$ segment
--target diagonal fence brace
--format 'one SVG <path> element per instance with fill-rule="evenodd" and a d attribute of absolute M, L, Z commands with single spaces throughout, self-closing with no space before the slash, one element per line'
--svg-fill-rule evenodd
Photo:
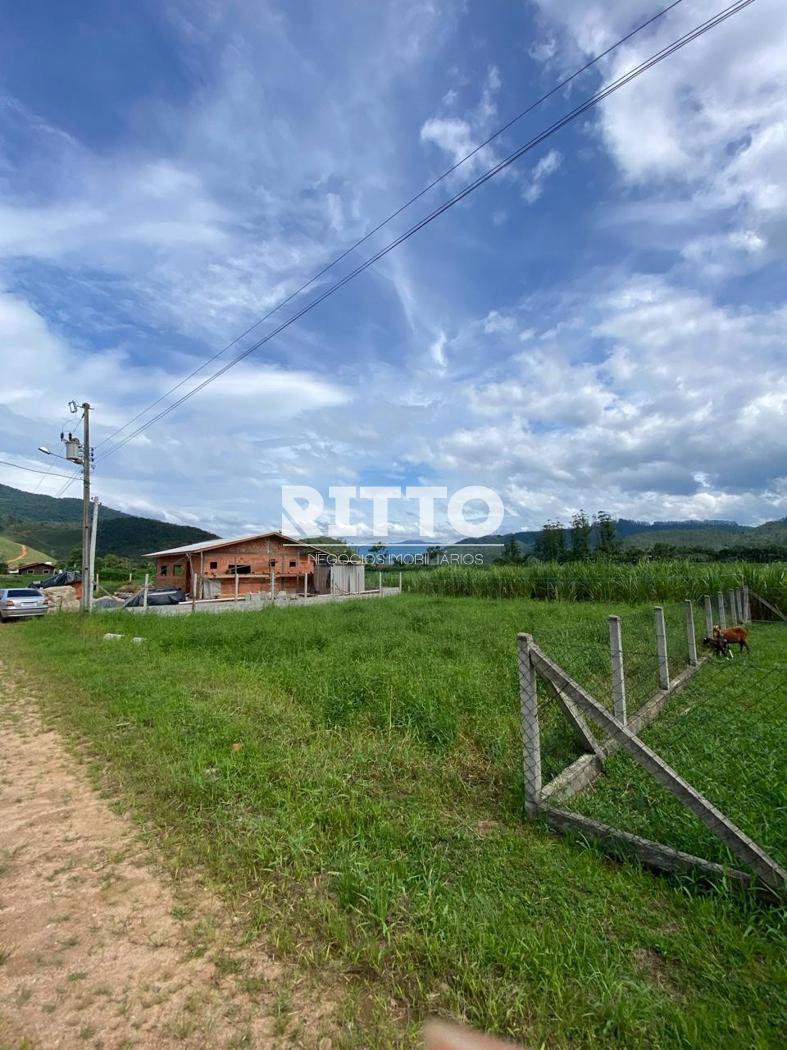
<path fill-rule="evenodd" d="M 556 686 L 593 721 L 608 733 L 649 773 L 712 831 L 717 838 L 742 860 L 768 885 L 782 892 L 787 884 L 787 872 L 759 846 L 705 798 L 548 657 L 528 637 L 531 666 L 545 678 Z"/>
<path fill-rule="evenodd" d="M 586 751 L 594 755 L 603 766 L 605 759 L 605 754 L 601 745 L 596 739 L 582 714 L 574 702 L 552 681 L 545 679 L 547 685 L 554 696 L 565 717 L 573 729 L 579 741 Z"/>

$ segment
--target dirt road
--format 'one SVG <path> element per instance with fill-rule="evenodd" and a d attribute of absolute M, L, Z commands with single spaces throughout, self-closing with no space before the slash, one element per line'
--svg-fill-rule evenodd
<path fill-rule="evenodd" d="M 0 662 L 0 677 L 4 687 L 0 707 L 0 1048 L 114 1048 L 332 1046 L 316 1029 L 299 1028 L 292 1015 L 281 1010 L 283 976 L 278 965 L 255 948 L 243 948 L 231 915 L 203 887 L 173 887 L 158 870 L 130 824 L 93 790 L 80 766 L 68 755 L 59 736 L 42 725 L 34 699 Z"/>
<path fill-rule="evenodd" d="M 18 561 L 23 561 L 26 557 L 29 549 L 25 544 L 20 544 L 20 553 L 16 556 L 8 561 L 7 564 L 10 565 Z"/>

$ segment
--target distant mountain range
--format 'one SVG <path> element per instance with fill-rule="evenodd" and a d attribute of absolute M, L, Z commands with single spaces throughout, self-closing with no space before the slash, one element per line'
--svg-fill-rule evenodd
<path fill-rule="evenodd" d="M 628 519 L 619 519 L 615 522 L 616 534 L 624 547 L 647 549 L 657 544 L 718 550 L 723 548 L 739 546 L 765 547 L 775 545 L 787 545 L 787 517 L 755 526 L 741 525 L 733 521 L 723 520 L 674 520 L 647 522 Z M 513 536 L 521 546 L 524 553 L 531 553 L 541 530 L 531 530 L 460 541 L 464 546 L 493 543 L 503 544 Z"/>
<path fill-rule="evenodd" d="M 0 485 L 0 537 L 45 553 L 56 562 L 63 562 L 74 547 L 81 545 L 82 500 L 73 498 L 55 498 Z M 99 525 L 97 535 L 97 554 L 101 556 L 110 553 L 135 559 L 149 551 L 216 538 L 214 534 L 201 529 L 128 514 L 102 505 L 99 512 Z"/>
<path fill-rule="evenodd" d="M 54 561 L 63 561 L 81 541 L 82 501 L 74 498 L 55 498 L 0 485 L 0 538 L 27 546 L 36 553 L 43 552 Z M 625 546 L 646 549 L 656 544 L 713 549 L 738 546 L 787 546 L 787 518 L 749 527 L 725 520 L 686 520 L 647 522 L 619 518 L 615 523 L 617 536 Z M 201 529 L 128 514 L 110 507 L 101 506 L 96 550 L 99 556 L 110 553 L 135 559 L 150 551 L 217 538 L 215 534 Z M 476 547 L 491 562 L 500 551 L 481 544 L 504 544 L 513 535 L 525 554 L 532 551 L 540 529 L 465 540 L 449 545 L 449 549 Z M 421 554 L 429 545 L 413 539 L 407 546 L 399 549 L 392 542 L 388 548 L 392 554 Z"/>

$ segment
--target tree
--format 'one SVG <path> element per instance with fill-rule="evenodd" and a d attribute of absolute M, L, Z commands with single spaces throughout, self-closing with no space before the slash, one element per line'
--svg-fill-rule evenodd
<path fill-rule="evenodd" d="M 71 550 L 68 556 L 66 566 L 68 568 L 82 569 L 82 546 L 74 546 Z"/>
<path fill-rule="evenodd" d="M 4 575 L 8 573 L 8 564 L 4 561 L 0 561 L 0 575 Z"/>
<path fill-rule="evenodd" d="M 113 578 L 124 578 L 132 571 L 133 567 L 131 560 L 111 553 L 109 553 L 96 560 L 96 572 L 106 579 Z"/>
<path fill-rule="evenodd" d="M 369 546 L 369 553 L 372 554 L 377 562 L 383 562 L 387 560 L 387 548 L 385 544 L 379 541 Z"/>
<path fill-rule="evenodd" d="M 571 517 L 571 548 L 572 558 L 576 560 L 587 560 L 590 556 L 590 541 L 591 527 L 590 522 L 584 510 L 580 510 Z"/>
<path fill-rule="evenodd" d="M 541 561 L 560 561 L 565 560 L 565 537 L 563 524 L 559 521 L 547 521 L 543 526 L 540 534 L 535 544 L 535 554 Z"/>
<path fill-rule="evenodd" d="M 596 513 L 594 521 L 597 533 L 597 553 L 607 556 L 611 556 L 617 553 L 620 547 L 620 543 L 617 538 L 615 522 L 607 512 L 601 510 Z"/>
<path fill-rule="evenodd" d="M 431 564 L 434 559 L 438 559 L 442 553 L 442 547 L 435 545 L 427 547 L 425 553 L 427 561 L 427 564 Z"/>
<path fill-rule="evenodd" d="M 517 564 L 522 562 L 523 558 L 520 546 L 513 535 L 509 535 L 504 542 L 501 554 L 496 560 L 499 564 Z"/>

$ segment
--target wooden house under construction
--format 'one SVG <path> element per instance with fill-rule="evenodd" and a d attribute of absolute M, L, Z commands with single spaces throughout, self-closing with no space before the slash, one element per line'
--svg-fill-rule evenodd
<path fill-rule="evenodd" d="M 239 597 L 258 593 L 302 595 L 361 593 L 364 589 L 364 564 L 331 564 L 334 560 L 326 549 L 288 537 L 277 531 L 228 539 L 218 539 L 150 553 L 145 556 L 156 561 L 155 587 L 177 587 L 199 599 Z"/>

